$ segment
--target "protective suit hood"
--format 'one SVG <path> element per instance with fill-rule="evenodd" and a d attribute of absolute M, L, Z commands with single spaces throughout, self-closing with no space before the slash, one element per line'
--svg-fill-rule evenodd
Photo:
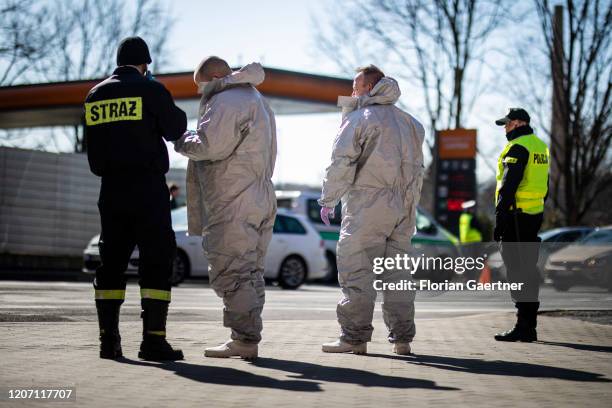
<path fill-rule="evenodd" d="M 398 84 L 396 80 L 390 77 L 383 77 L 374 87 L 369 93 L 360 97 L 354 97 L 340 96 L 338 99 L 338 106 L 342 108 L 343 116 L 357 109 L 371 105 L 386 105 L 395 104 L 399 99 L 401 92 Z"/>
<path fill-rule="evenodd" d="M 262 65 L 254 62 L 247 65 L 235 72 L 222 78 L 217 78 L 212 80 L 205 85 L 201 91 L 204 100 L 208 100 L 213 95 L 231 87 L 243 85 L 249 85 L 256 86 L 262 83 L 266 77 Z"/>

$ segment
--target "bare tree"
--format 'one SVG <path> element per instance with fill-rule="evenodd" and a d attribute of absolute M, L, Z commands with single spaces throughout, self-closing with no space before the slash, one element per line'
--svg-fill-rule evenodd
<path fill-rule="evenodd" d="M 575 225 L 583 222 L 598 223 L 602 221 L 590 216 L 599 199 L 610 196 L 612 173 L 611 145 L 612 141 L 611 99 L 612 87 L 612 55 L 610 47 L 612 28 L 612 4 L 608 1 L 577 1 L 567 0 L 563 8 L 563 29 L 555 28 L 553 22 L 554 8 L 547 0 L 536 0 L 534 18 L 539 31 L 527 39 L 532 51 L 540 50 L 540 55 L 533 51 L 529 60 L 523 58 L 515 75 L 515 88 L 521 92 L 528 104 L 541 118 L 541 124 L 550 119 L 553 126 L 542 128 L 551 140 L 553 170 L 550 196 L 553 211 L 552 222 L 561 225 Z M 550 114 L 552 98 L 558 107 L 554 117 Z M 555 42 L 555 29 L 565 34 Z M 553 85 L 553 76 L 558 77 Z"/>
<path fill-rule="evenodd" d="M 0 25 L 0 86 L 6 86 L 11 85 L 22 78 L 30 67 L 46 55 L 48 49 L 47 45 L 54 36 L 46 19 L 48 12 L 47 7 L 37 5 L 31 0 L 1 0 L 0 5 L 0 14 L 2 18 Z"/>
<path fill-rule="evenodd" d="M 85 0 L 77 2 L 70 0 L 53 0 L 54 12 L 51 18 L 53 25 L 62 29 L 56 36 L 52 50 L 46 58 L 38 63 L 36 69 L 45 80 L 52 81 L 60 80 L 64 81 L 88 78 L 97 78 L 110 74 L 115 65 L 115 53 L 118 42 L 121 38 L 132 35 L 139 35 L 146 40 L 155 59 L 154 66 L 159 70 L 167 60 L 166 49 L 167 39 L 173 21 L 168 12 L 157 0 L 138 0 L 133 8 L 128 7 L 129 3 L 118 0 Z"/>
<path fill-rule="evenodd" d="M 157 71 L 164 66 L 168 60 L 167 40 L 174 21 L 168 9 L 158 0 L 139 0 L 133 4 L 118 0 L 47 0 L 41 8 L 31 1 L 21 2 L 7 2 L 7 7 L 12 8 L 16 16 L 10 26 L 16 41 L 12 52 L 16 59 L 10 72 L 11 83 L 38 81 L 48 82 L 98 78 L 109 75 L 116 64 L 115 54 L 117 44 L 121 38 L 132 35 L 139 35 L 147 41 L 154 61 L 154 66 Z M 86 147 L 81 126 L 76 126 L 61 132 L 53 132 L 53 138 L 68 138 L 76 151 L 84 151 Z M 44 26 L 47 36 L 41 38 L 37 30 Z M 7 132 L 2 139 L 13 138 L 15 132 Z M 31 24 L 20 24 L 24 20 Z"/>
<path fill-rule="evenodd" d="M 344 23 L 336 23 L 329 29 L 318 29 L 317 43 L 322 51 L 346 70 L 348 64 L 355 64 L 354 59 L 376 56 L 376 60 L 384 59 L 400 68 L 399 75 L 421 89 L 425 100 L 425 109 L 432 132 L 440 128 L 463 127 L 466 116 L 478 96 L 483 92 L 485 84 L 478 78 L 485 62 L 483 56 L 486 48 L 486 41 L 492 32 L 501 25 L 505 11 L 500 2 L 481 0 L 355 0 L 345 13 Z M 433 149 L 432 137 L 427 143 Z M 470 87 L 466 87 L 466 83 L 471 77 Z"/>

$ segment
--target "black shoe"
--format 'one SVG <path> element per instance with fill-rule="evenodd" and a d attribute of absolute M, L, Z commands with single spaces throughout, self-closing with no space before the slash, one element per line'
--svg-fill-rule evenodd
<path fill-rule="evenodd" d="M 121 345 L 121 340 L 120 336 L 116 335 L 109 336 L 105 335 L 100 335 L 100 358 L 105 359 L 117 359 L 123 357 Z"/>
<path fill-rule="evenodd" d="M 138 352 L 138 357 L 144 360 L 153 361 L 172 361 L 183 360 L 184 356 L 182 350 L 172 348 L 172 347 L 163 336 L 149 335 L 151 336 L 145 336 L 141 344 L 139 354 Z"/>
<path fill-rule="evenodd" d="M 516 325 L 513 329 L 502 333 L 499 333 L 494 336 L 495 340 L 499 341 L 514 342 L 532 342 L 537 341 L 537 331 L 533 328 L 522 328 Z"/>

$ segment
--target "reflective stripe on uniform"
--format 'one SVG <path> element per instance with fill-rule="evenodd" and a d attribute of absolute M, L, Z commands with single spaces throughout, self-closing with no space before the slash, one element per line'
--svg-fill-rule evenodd
<path fill-rule="evenodd" d="M 98 300 L 124 300 L 125 298 L 125 290 L 100 290 L 96 289 L 95 292 L 95 299 Z"/>
<path fill-rule="evenodd" d="M 171 292 L 169 291 L 154 289 L 140 288 L 141 298 L 146 298 L 150 299 L 161 300 L 170 302 L 171 300 Z"/>
<path fill-rule="evenodd" d="M 516 191 L 518 192 L 514 195 L 519 198 L 532 199 L 537 199 L 542 198 L 542 193 L 540 192 Z"/>
<path fill-rule="evenodd" d="M 162 336 L 166 336 L 166 331 L 151 331 L 150 330 L 146 331 L 147 334 L 152 335 Z"/>

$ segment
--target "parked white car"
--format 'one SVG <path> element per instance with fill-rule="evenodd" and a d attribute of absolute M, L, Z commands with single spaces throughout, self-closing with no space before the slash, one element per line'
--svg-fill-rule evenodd
<path fill-rule="evenodd" d="M 276 218 L 272 237 L 265 260 L 265 279 L 277 281 L 281 287 L 288 289 L 296 289 L 307 280 L 324 278 L 329 272 L 324 250 L 324 243 L 319 234 L 305 217 L 279 208 Z M 172 221 L 177 243 L 177 255 L 175 259 L 172 283 L 176 285 L 188 277 L 208 277 L 208 263 L 203 253 L 202 246 L 202 236 L 187 236 L 187 215 L 186 206 L 172 211 Z M 85 249 L 83 256 L 84 261 L 83 272 L 92 274 L 100 264 L 99 245 L 99 235 L 93 237 Z M 127 274 L 137 274 L 139 259 L 137 247 L 131 256 L 127 270 Z"/>

